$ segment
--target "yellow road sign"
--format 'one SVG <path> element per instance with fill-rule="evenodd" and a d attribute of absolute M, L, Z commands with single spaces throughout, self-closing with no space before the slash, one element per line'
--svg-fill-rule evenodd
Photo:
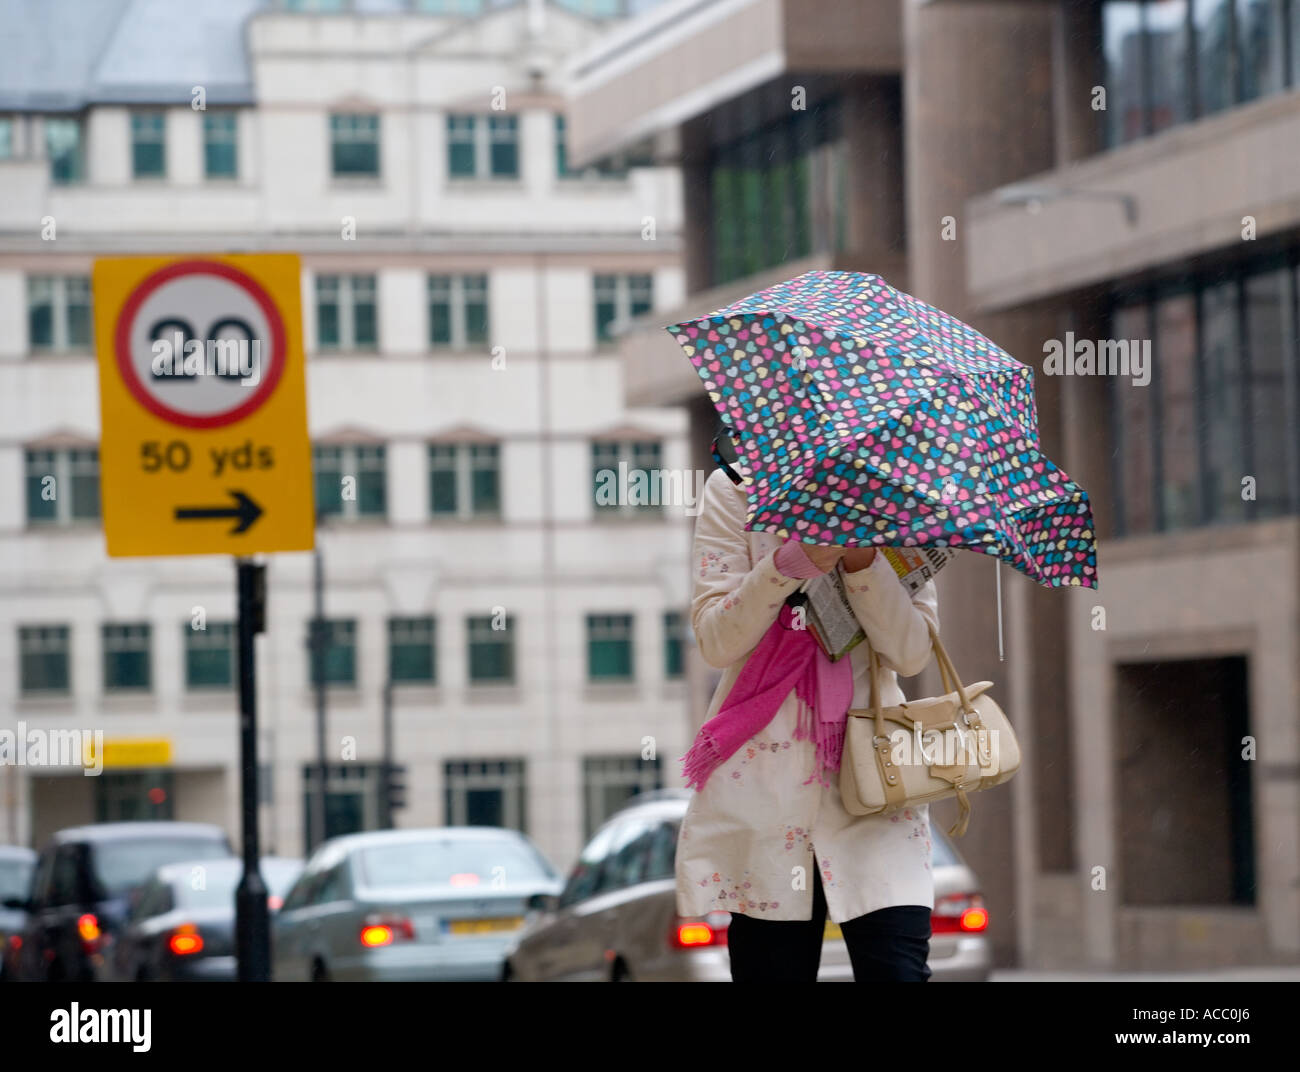
<path fill-rule="evenodd" d="M 172 761 L 171 740 L 166 738 L 111 738 L 103 741 L 102 765 L 106 768 L 169 766 Z M 85 765 L 90 766 L 96 762 L 95 750 L 93 744 L 86 749 Z"/>
<path fill-rule="evenodd" d="M 101 412 L 100 470 L 104 528 L 111 557 L 309 550 L 314 546 L 314 511 L 310 446 L 307 427 L 299 258 L 290 254 L 104 258 L 94 262 L 93 285 Z"/>

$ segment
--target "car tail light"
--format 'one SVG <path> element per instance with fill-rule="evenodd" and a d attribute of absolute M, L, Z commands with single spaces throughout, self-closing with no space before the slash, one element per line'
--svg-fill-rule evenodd
<path fill-rule="evenodd" d="M 86 913 L 78 917 L 77 928 L 85 952 L 89 953 L 97 951 L 102 935 L 97 917 L 92 913 Z"/>
<path fill-rule="evenodd" d="M 360 933 L 360 941 L 363 946 L 372 948 L 386 946 L 402 940 L 413 940 L 415 936 L 413 926 L 409 918 L 393 915 L 373 915 L 366 918 Z"/>
<path fill-rule="evenodd" d="M 687 917 L 675 916 L 670 936 L 670 942 L 673 947 L 679 949 L 690 949 L 726 945 L 727 931 L 730 921 L 730 913 L 720 911 L 711 913 L 703 917 Z"/>
<path fill-rule="evenodd" d="M 21 950 L 23 944 L 22 935 L 14 934 L 9 936 L 8 943 L 11 949 L 16 951 Z"/>
<path fill-rule="evenodd" d="M 173 930 L 168 943 L 172 953 L 180 956 L 198 954 L 204 947 L 204 941 L 196 926 L 192 924 L 184 924 Z"/>
<path fill-rule="evenodd" d="M 989 921 L 988 911 L 984 906 L 981 895 L 976 894 L 953 894 L 938 899 L 932 912 L 931 921 L 932 934 L 968 934 L 984 932 L 987 928 Z"/>

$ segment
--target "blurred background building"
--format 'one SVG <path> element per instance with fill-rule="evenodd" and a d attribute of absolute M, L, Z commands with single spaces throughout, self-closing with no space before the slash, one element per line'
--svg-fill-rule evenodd
<path fill-rule="evenodd" d="M 660 407 L 627 407 L 612 339 L 629 317 L 682 302 L 678 172 L 646 165 L 636 146 L 578 169 L 566 157 L 564 59 L 598 37 L 626 7 L 604 3 L 260 2 L 253 0 L 3 0 L 0 4 L 0 726 L 104 729 L 108 769 L 98 778 L 40 768 L 0 768 L 0 839 L 36 844 L 68 823 L 150 817 L 216 821 L 236 835 L 239 795 L 231 562 L 210 558 L 107 560 L 98 516 L 98 411 L 89 275 L 94 257 L 137 252 L 300 252 L 326 626 L 328 833 L 374 828 L 383 821 L 381 716 L 385 681 L 392 677 L 396 761 L 407 768 L 399 825 L 499 824 L 525 830 L 554 861 L 567 866 L 587 832 L 635 791 L 657 787 L 687 742 L 683 653 L 689 518 L 679 506 L 598 505 L 591 491 L 597 470 L 686 465 L 685 414 Z M 316 840 L 306 796 L 316 783 L 315 701 L 307 639 L 313 611 L 313 556 L 281 554 L 268 562 L 269 628 L 259 650 L 264 851 L 296 855 Z"/>
<path fill-rule="evenodd" d="M 1092 493 L 1099 532 L 1100 591 L 1047 591 L 1006 570 L 1007 658 L 999 663 L 994 629 L 995 567 L 965 555 L 939 581 L 944 637 L 967 680 L 990 678 L 1026 742 L 1026 765 L 1009 790 L 981 797 L 963 850 L 984 879 L 999 960 L 1039 967 L 1173 968 L 1297 961 L 1300 956 L 1300 357 L 1297 341 L 1297 257 L 1300 253 L 1300 3 L 1266 0 L 670 0 L 606 34 L 574 61 L 570 156 L 581 163 L 649 139 L 659 160 L 683 168 L 686 301 L 647 320 L 621 347 L 630 405 L 679 405 L 690 414 L 694 455 L 704 460 L 715 416 L 661 324 L 721 307 L 758 288 L 813 268 L 869 271 L 969 321 L 1035 368 L 1045 450 Z M 1141 387 L 1128 375 L 1043 375 L 1044 343 L 1074 339 L 1150 342 L 1155 372 Z M 938 690 L 928 673 L 914 688 Z"/>
<path fill-rule="evenodd" d="M 713 410 L 663 327 L 813 267 L 869 271 L 969 321 L 1035 368 L 1045 450 L 1092 493 L 1100 536 L 1100 591 L 1046 591 L 1005 570 L 1006 661 L 997 660 L 994 565 L 964 555 L 939 582 L 945 638 L 966 679 L 991 678 L 1022 736 L 1027 764 L 1008 789 L 981 796 L 964 850 L 985 884 L 998 960 L 1033 967 L 1179 968 L 1300 961 L 1300 170 L 1300 0 L 586 0 L 489 3 L 485 0 L 0 1 L 0 638 L 0 720 L 111 729 L 123 764 L 100 779 L 0 770 L 0 830 L 26 842 L 70 821 L 154 814 L 236 823 L 230 563 L 200 559 L 106 561 L 99 527 L 89 265 L 96 255 L 140 251 L 278 249 L 300 251 L 326 592 L 331 760 L 354 737 L 357 758 L 330 769 L 330 833 L 379 823 L 380 694 L 393 675 L 398 761 L 408 765 L 405 825 L 486 821 L 524 828 L 563 866 L 593 823 L 633 790 L 678 782 L 675 764 L 715 680 L 684 638 L 689 522 L 678 509 L 596 508 L 591 473 L 604 465 L 708 468 Z M 262 647 L 266 820 L 271 850 L 301 851 L 315 751 L 306 631 L 312 612 L 312 557 L 279 555 L 270 562 L 270 632 Z M 1151 345 L 1153 376 L 1044 374 L 1044 346 L 1073 339 Z M 67 490 L 54 504 L 38 494 L 50 474 Z M 206 634 L 186 628 L 197 605 L 209 611 Z M 206 111 L 190 108 L 193 86 L 207 88 Z M 911 688 L 937 690 L 929 670 Z"/>

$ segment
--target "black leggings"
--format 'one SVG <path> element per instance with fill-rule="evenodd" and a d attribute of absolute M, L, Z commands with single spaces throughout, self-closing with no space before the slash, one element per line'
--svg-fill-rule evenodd
<path fill-rule="evenodd" d="M 820 962 L 827 908 L 818 866 L 813 866 L 815 880 L 812 919 L 807 921 L 772 921 L 733 913 L 727 935 L 733 982 L 816 982 Z M 931 974 L 927 963 L 931 930 L 929 909 L 921 905 L 892 906 L 844 922 L 841 927 L 856 982 L 925 982 Z"/>

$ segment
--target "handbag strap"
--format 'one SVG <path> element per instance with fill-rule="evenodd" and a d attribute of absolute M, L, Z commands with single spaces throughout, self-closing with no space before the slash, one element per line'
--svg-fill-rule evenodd
<path fill-rule="evenodd" d="M 973 708 L 955 667 L 934 626 L 927 621 L 933 653 L 939 668 L 943 686 L 946 692 L 957 692 L 962 712 L 973 712 Z M 884 726 L 878 677 L 881 670 L 879 656 L 868 638 L 865 642 L 868 649 L 869 666 L 870 707 L 876 726 L 876 733 L 884 735 Z"/>

